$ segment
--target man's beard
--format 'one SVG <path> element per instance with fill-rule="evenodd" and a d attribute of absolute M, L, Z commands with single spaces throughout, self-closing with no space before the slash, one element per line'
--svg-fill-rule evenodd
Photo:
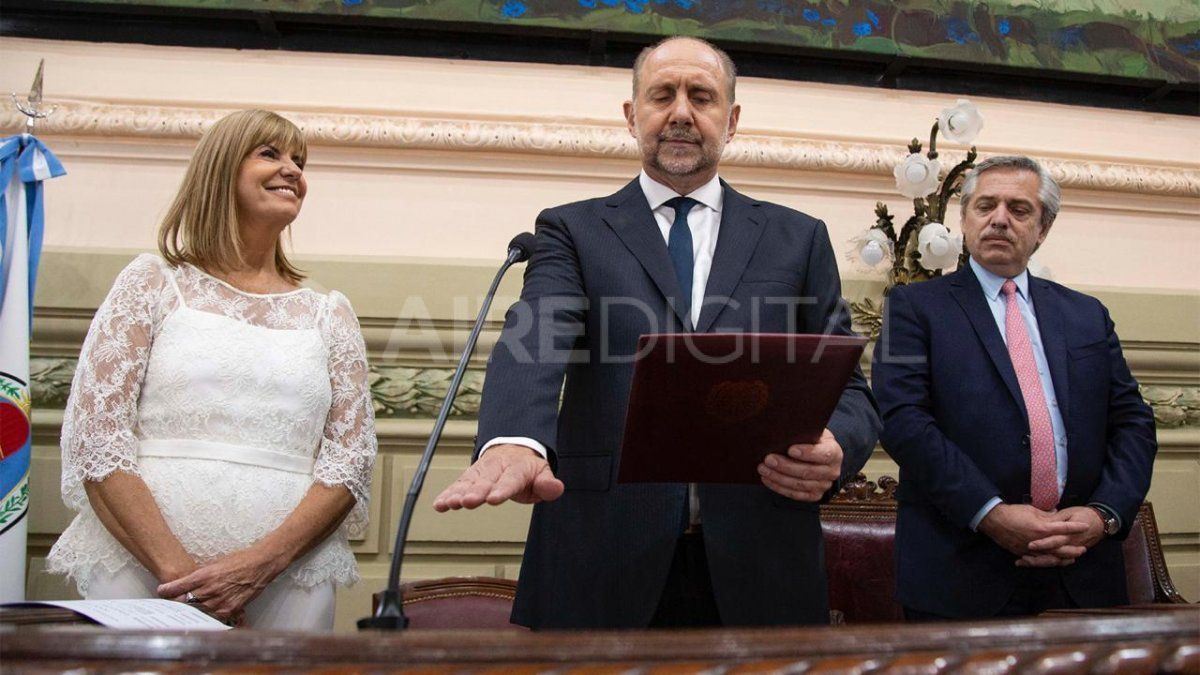
<path fill-rule="evenodd" d="M 720 154 L 721 148 L 712 148 L 705 145 L 699 135 L 685 131 L 667 131 L 659 136 L 657 145 L 650 159 L 650 165 L 667 175 L 678 176 L 689 176 L 706 171 L 716 165 L 716 161 Z M 682 140 L 694 143 L 699 152 L 685 156 L 667 155 L 667 141 Z"/>

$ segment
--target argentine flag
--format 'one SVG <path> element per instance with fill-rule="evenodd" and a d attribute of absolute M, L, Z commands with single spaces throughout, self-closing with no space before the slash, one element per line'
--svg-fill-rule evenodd
<path fill-rule="evenodd" d="M 0 140 L 0 309 L 0 603 L 25 600 L 26 545 L 29 473 L 31 449 L 31 400 L 29 382 L 29 340 L 31 332 L 34 289 L 44 227 L 43 181 L 64 174 L 64 169 L 51 152 L 32 135 L 22 134 Z"/>

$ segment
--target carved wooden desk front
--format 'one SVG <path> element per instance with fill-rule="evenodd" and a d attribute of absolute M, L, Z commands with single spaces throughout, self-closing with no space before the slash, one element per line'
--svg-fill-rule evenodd
<path fill-rule="evenodd" d="M 1003 622 L 736 630 L 546 633 L 539 634 L 491 631 L 413 631 L 402 634 L 362 634 L 333 636 L 237 631 L 219 634 L 120 632 L 82 626 L 0 628 L 0 652 L 6 672 L 42 672 L 81 669 L 87 672 L 311 671 L 346 673 L 411 669 L 426 673 L 510 672 L 600 673 L 635 672 L 844 673 L 1036 672 L 1041 673 L 1200 673 L 1200 606 L 1175 606 L 1171 611 L 1132 611 L 1113 615 L 1053 617 Z"/>

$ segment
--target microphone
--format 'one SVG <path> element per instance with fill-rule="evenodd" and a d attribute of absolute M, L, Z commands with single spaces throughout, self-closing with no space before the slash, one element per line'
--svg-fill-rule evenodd
<path fill-rule="evenodd" d="M 536 249 L 536 239 L 533 234 L 526 232 L 522 232 L 514 237 L 510 242 L 508 246 L 508 258 L 510 264 L 522 262 L 528 260 Z"/>
<path fill-rule="evenodd" d="M 397 531 L 387 586 L 382 595 L 374 615 L 357 621 L 358 630 L 402 630 L 408 627 L 409 620 L 403 613 L 400 586 L 400 572 L 409 528 L 415 506 L 437 445 L 489 309 L 500 282 L 507 270 L 514 264 L 528 260 L 537 248 L 534 234 L 523 232 L 514 237 L 509 243 L 506 260 L 496 274 L 484 299 L 449 387 L 407 494 Z"/>

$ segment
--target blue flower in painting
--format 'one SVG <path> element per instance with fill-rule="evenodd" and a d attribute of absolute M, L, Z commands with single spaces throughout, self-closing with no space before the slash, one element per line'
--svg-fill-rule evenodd
<path fill-rule="evenodd" d="M 969 24 L 961 18 L 952 17 L 947 20 L 946 28 L 949 39 L 961 45 L 970 42 L 978 42 L 979 38 L 978 34 L 971 30 Z"/>
<path fill-rule="evenodd" d="M 695 6 L 695 2 L 692 0 L 674 0 L 677 6 L 685 10 L 690 10 Z"/>
<path fill-rule="evenodd" d="M 828 26 L 832 27 L 837 25 L 837 21 L 832 18 L 828 18 L 821 21 L 822 25 Z"/>
<path fill-rule="evenodd" d="M 881 22 L 879 17 L 876 13 L 869 9 L 868 8 L 867 15 L 869 20 L 876 28 L 880 27 Z"/>
<path fill-rule="evenodd" d="M 1190 42 L 1176 42 L 1173 46 L 1180 52 L 1184 54 L 1190 54 L 1200 52 L 1200 39 L 1197 39 Z"/>
<path fill-rule="evenodd" d="M 345 6 L 356 6 L 362 4 L 363 0 L 342 0 L 342 4 Z"/>
<path fill-rule="evenodd" d="M 1078 26 L 1071 26 L 1058 31 L 1057 40 L 1059 48 L 1063 50 L 1082 45 L 1082 27 Z"/>
<path fill-rule="evenodd" d="M 1002 19 L 997 23 L 997 28 L 1000 35 L 1008 35 L 1011 30 L 1011 25 L 1009 19 Z"/>
<path fill-rule="evenodd" d="M 610 7 L 614 7 L 621 4 L 622 0 L 601 0 L 604 5 Z"/>
<path fill-rule="evenodd" d="M 527 9 L 526 5 L 520 0 L 506 0 L 504 4 L 501 8 L 501 13 L 505 16 L 511 18 L 516 18 L 520 17 L 526 13 Z"/>
<path fill-rule="evenodd" d="M 583 7 L 588 9 L 592 9 L 596 7 L 596 0 L 578 0 L 579 5 Z"/>
<path fill-rule="evenodd" d="M 631 13 L 638 14 L 642 13 L 645 7 L 645 0 L 625 0 L 626 9 Z"/>
<path fill-rule="evenodd" d="M 802 11 L 802 16 L 806 21 L 811 22 L 817 22 L 820 18 L 820 14 L 815 9 L 807 8 Z"/>
<path fill-rule="evenodd" d="M 865 22 L 857 22 L 853 27 L 853 31 L 856 36 L 863 37 L 871 35 L 872 31 L 871 23 Z"/>

